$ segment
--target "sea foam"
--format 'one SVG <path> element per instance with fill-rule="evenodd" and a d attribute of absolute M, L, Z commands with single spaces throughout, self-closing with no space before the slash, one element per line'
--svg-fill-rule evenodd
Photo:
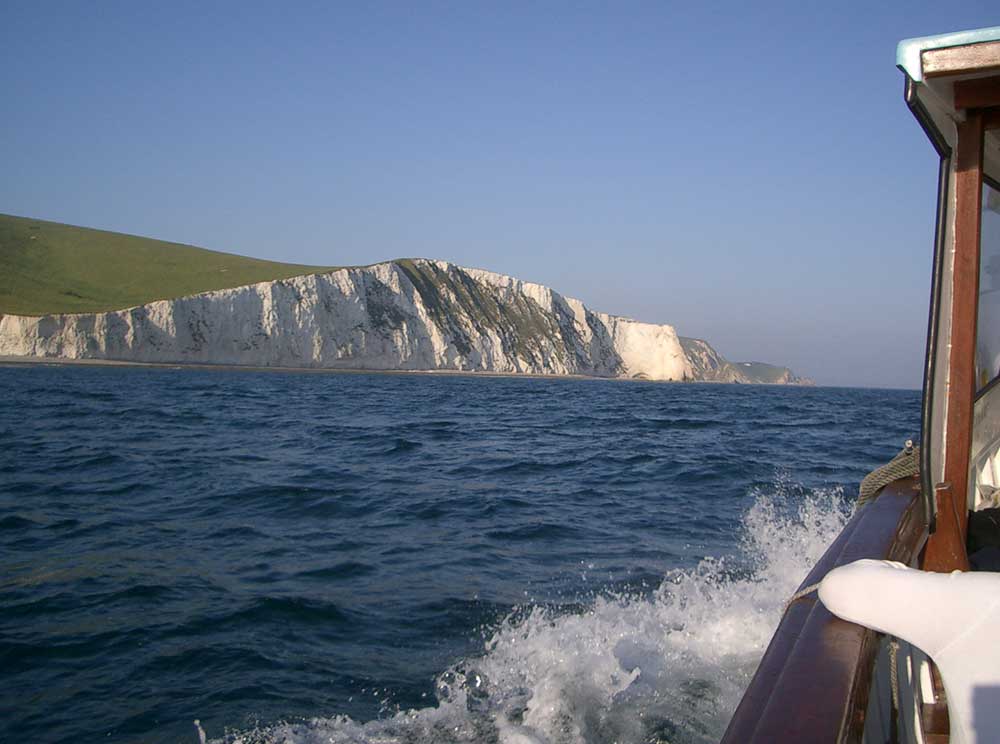
<path fill-rule="evenodd" d="M 579 742 L 670 744 L 718 741 L 779 620 L 786 600 L 844 525 L 850 512 L 839 490 L 817 491 L 793 499 L 781 482 L 769 494 L 759 493 L 743 519 L 739 554 L 723 559 L 706 559 L 693 569 L 668 571 L 657 590 L 642 596 L 598 596 L 573 615 L 541 607 L 520 608 L 491 631 L 480 655 L 464 659 L 437 677 L 435 706 L 397 711 L 375 721 L 362 722 L 340 715 L 232 732 L 215 741 L 227 744 L 474 744 L 575 744 Z"/>

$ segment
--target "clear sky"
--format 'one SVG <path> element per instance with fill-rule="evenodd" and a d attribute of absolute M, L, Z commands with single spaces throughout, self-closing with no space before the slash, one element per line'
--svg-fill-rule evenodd
<path fill-rule="evenodd" d="M 902 38 L 1000 24 L 996 1 L 912 3 L 480 2 L 32 2 L 0 4 L 0 212 L 121 231 L 277 260 L 329 265 L 364 264 L 408 255 L 439 258 L 541 282 L 607 312 L 673 324 L 681 334 L 706 338 L 730 359 L 783 363 L 823 384 L 919 387 L 926 325 L 936 183 L 936 156 L 902 101 L 903 77 L 894 66 L 895 43 Z"/>

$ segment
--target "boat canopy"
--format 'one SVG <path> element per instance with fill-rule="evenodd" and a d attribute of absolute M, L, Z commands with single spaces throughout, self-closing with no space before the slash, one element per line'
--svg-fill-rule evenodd
<path fill-rule="evenodd" d="M 964 541 L 968 511 L 1000 506 L 1000 26 L 904 40 L 897 47 L 897 64 L 906 76 L 905 100 L 940 155 L 938 212 L 925 375 L 922 427 L 922 487 L 933 533 L 929 542 L 924 566 L 933 570 L 967 569 Z"/>
<path fill-rule="evenodd" d="M 924 78 L 921 57 L 922 53 L 926 51 L 977 44 L 994 41 L 1000 41 L 1000 26 L 987 28 L 906 39 L 899 42 L 897 49 L 896 62 L 898 67 L 905 72 L 910 79 L 916 82 L 922 82 Z"/>
<path fill-rule="evenodd" d="M 952 720 L 929 657 L 906 640 L 881 637 L 875 631 L 834 617 L 811 593 L 824 577 L 859 559 L 887 560 L 929 571 L 949 573 L 969 567 L 966 540 L 970 512 L 1000 505 L 1000 27 L 906 40 L 898 47 L 898 63 L 905 75 L 905 101 L 939 155 L 938 196 L 921 429 L 920 483 L 910 477 L 896 478 L 855 514 L 794 594 L 723 739 L 722 744 L 909 742 L 945 742 L 965 702 L 960 691 Z M 950 624 L 941 628 L 965 638 L 986 626 L 964 625 L 966 615 L 950 621 L 928 604 L 894 603 L 909 617 Z M 873 595 L 869 592 L 853 598 L 866 607 Z M 992 514 L 977 514 L 976 523 Z"/>

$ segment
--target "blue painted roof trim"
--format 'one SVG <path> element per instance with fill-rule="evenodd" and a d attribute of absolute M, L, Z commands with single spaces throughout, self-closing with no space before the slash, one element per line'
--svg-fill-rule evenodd
<path fill-rule="evenodd" d="M 921 53 L 927 50 L 1000 40 L 1000 26 L 989 28 L 907 39 L 900 42 L 897 47 L 896 64 L 901 69 L 914 81 L 919 82 L 923 80 L 921 60 Z"/>

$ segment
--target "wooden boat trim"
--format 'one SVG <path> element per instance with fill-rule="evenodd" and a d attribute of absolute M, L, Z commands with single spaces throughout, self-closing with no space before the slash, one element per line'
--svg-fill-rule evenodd
<path fill-rule="evenodd" d="M 924 77 L 929 78 L 950 75 L 1000 70 L 1000 40 L 952 47 L 925 50 L 921 54 L 921 60 Z"/>
<path fill-rule="evenodd" d="M 812 594 L 793 603 L 785 613 L 722 740 L 722 744 L 762 744 L 779 741 L 798 742 L 816 741 L 859 742 L 862 737 L 878 640 L 876 632 L 834 617 Z M 909 477 L 888 485 L 876 500 L 857 512 L 800 586 L 804 587 L 819 581 L 833 568 L 864 558 L 897 560 L 911 565 L 916 560 L 927 538 L 926 519 L 917 480 Z"/>
<path fill-rule="evenodd" d="M 956 151 L 954 241 L 954 265 L 952 273 L 951 346 L 948 374 L 949 402 L 946 414 L 947 437 L 944 450 L 944 467 L 945 483 L 934 485 L 937 502 L 937 528 L 929 540 L 923 568 L 932 571 L 969 570 L 965 546 L 967 524 L 969 483 L 969 456 L 971 445 L 975 391 L 975 358 L 979 285 L 982 174 L 983 164 L 983 118 L 980 110 L 971 110 L 957 126 L 958 135 Z"/>
<path fill-rule="evenodd" d="M 956 109 L 988 108 L 1000 105 L 1000 76 L 992 76 L 985 78 L 975 78 L 956 81 L 954 85 L 954 104 Z"/>

